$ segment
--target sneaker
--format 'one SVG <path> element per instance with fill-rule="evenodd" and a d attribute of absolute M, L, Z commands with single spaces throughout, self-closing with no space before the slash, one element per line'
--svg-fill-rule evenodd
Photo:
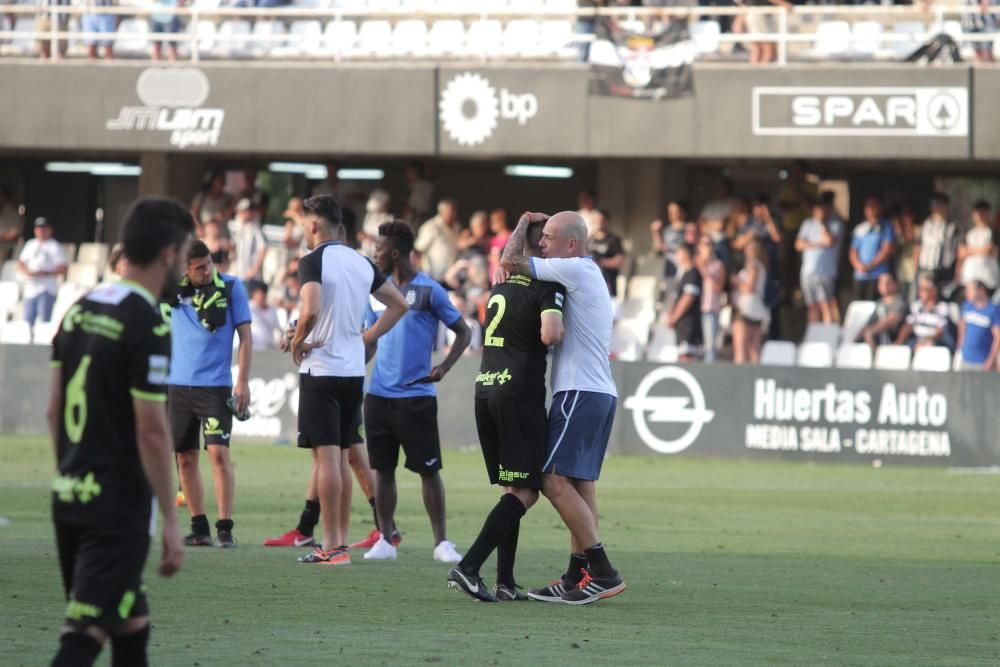
<path fill-rule="evenodd" d="M 576 588 L 566 591 L 562 597 L 562 602 L 575 605 L 584 605 L 617 595 L 625 589 L 626 585 L 617 572 L 607 578 L 595 578 L 585 571 L 584 577 Z"/>
<path fill-rule="evenodd" d="M 371 533 L 369 533 L 367 537 L 360 541 L 350 544 L 348 548 L 351 549 L 369 549 L 375 545 L 380 539 L 381 535 L 378 529 L 373 529 Z"/>
<path fill-rule="evenodd" d="M 562 597 L 565 592 L 575 587 L 574 585 L 568 584 L 561 578 L 553 581 L 545 587 L 529 589 L 527 593 L 527 598 L 543 602 L 563 602 Z"/>
<path fill-rule="evenodd" d="M 182 507 L 186 505 L 186 498 L 184 492 L 179 490 L 176 495 L 175 500 L 175 507 Z"/>
<path fill-rule="evenodd" d="M 345 565 L 350 565 L 351 561 L 349 553 L 345 550 L 341 549 L 336 549 L 324 550 L 317 546 L 312 552 L 297 559 L 300 563 L 330 565 L 336 566 Z"/>
<path fill-rule="evenodd" d="M 230 530 L 218 530 L 217 539 L 217 546 L 221 548 L 235 548 L 237 544 Z"/>
<path fill-rule="evenodd" d="M 496 584 L 493 590 L 493 595 L 500 601 L 526 601 L 529 599 L 516 583 L 514 586 L 508 586 L 504 584 Z"/>
<path fill-rule="evenodd" d="M 462 555 L 457 552 L 454 543 L 444 540 L 436 546 L 434 550 L 434 560 L 447 563 L 457 563 L 462 560 Z"/>
<path fill-rule="evenodd" d="M 213 541 L 210 535 L 206 535 L 195 533 L 191 533 L 184 538 L 184 545 L 189 547 L 204 546 L 213 547 Z"/>
<path fill-rule="evenodd" d="M 313 536 L 307 536 L 303 534 L 297 528 L 289 531 L 279 537 L 265 539 L 264 545 L 271 547 L 294 547 L 311 546 L 315 545 L 315 540 Z"/>
<path fill-rule="evenodd" d="M 370 550 L 365 553 L 363 558 L 367 560 L 396 560 L 397 556 L 397 551 L 396 547 L 386 541 L 383 537 L 379 537 Z"/>
<path fill-rule="evenodd" d="M 496 596 L 489 592 L 481 577 L 468 575 L 461 570 L 461 568 L 456 566 L 449 571 L 447 578 L 449 588 L 455 588 L 459 589 L 478 601 L 489 602 L 499 602 Z"/>

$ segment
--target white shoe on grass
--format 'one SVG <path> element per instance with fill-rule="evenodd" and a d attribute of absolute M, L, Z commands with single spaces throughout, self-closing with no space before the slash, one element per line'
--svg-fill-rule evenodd
<path fill-rule="evenodd" d="M 397 556 L 397 549 L 389 542 L 384 539 L 384 537 L 380 537 L 378 541 L 373 545 L 371 549 L 364 554 L 363 558 L 367 560 L 396 560 Z"/>
<path fill-rule="evenodd" d="M 454 543 L 444 540 L 436 546 L 434 550 L 434 560 L 447 563 L 457 563 L 462 560 L 462 555 L 457 552 Z"/>

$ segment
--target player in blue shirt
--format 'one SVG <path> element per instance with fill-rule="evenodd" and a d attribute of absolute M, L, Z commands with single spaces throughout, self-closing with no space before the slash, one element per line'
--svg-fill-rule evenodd
<path fill-rule="evenodd" d="M 966 300 L 963 306 L 958 328 L 958 340 L 957 349 L 961 350 L 962 360 L 962 370 L 991 370 L 995 368 L 998 351 L 1000 347 L 1000 307 L 991 302 L 985 284 L 980 281 L 971 281 L 966 286 Z"/>
<path fill-rule="evenodd" d="M 395 284 L 405 297 L 409 310 L 394 328 L 378 340 L 375 362 L 364 404 L 364 418 L 370 464 L 376 475 L 376 510 L 383 535 L 365 555 L 365 559 L 390 560 L 396 559 L 396 550 L 391 541 L 397 497 L 395 474 L 401 445 L 406 457 L 405 467 L 421 476 L 424 503 L 430 519 L 435 542 L 434 560 L 454 563 L 462 559 L 446 536 L 444 487 L 439 472 L 442 467 L 434 384 L 443 378 L 468 346 L 471 333 L 461 314 L 451 303 L 444 288 L 425 274 L 415 270 L 410 261 L 414 240 L 412 229 L 407 223 L 397 221 L 380 225 L 374 258 L 375 264 Z M 440 321 L 457 335 L 448 355 L 439 365 L 432 367 L 432 354 Z M 373 323 L 384 306 L 372 300 L 365 325 Z"/>
<path fill-rule="evenodd" d="M 219 519 L 216 523 L 219 547 L 234 547 L 232 512 L 233 505 L 234 475 L 229 453 L 233 413 L 227 404 L 231 396 L 236 399 L 236 414 L 245 412 L 250 403 L 249 378 L 252 352 L 251 315 L 247 296 L 241 283 L 233 276 L 219 273 L 213 264 L 208 247 L 202 241 L 193 241 L 189 252 L 186 273 L 171 302 L 172 348 L 168 406 L 181 485 L 191 514 L 192 533 L 185 538 L 186 546 L 209 546 L 213 544 L 205 511 L 203 485 L 198 465 L 201 430 L 212 466 Z M 231 375 L 234 335 L 239 335 L 238 377 L 234 388 Z"/>

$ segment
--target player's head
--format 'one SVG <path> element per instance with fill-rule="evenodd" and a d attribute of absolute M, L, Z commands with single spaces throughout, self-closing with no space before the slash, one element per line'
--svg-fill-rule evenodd
<path fill-rule="evenodd" d="M 539 245 L 545 258 L 555 258 L 580 257 L 587 255 L 586 242 L 588 232 L 585 221 L 578 213 L 571 211 L 564 211 L 551 216 L 545 224 L 542 237 Z"/>
<path fill-rule="evenodd" d="M 312 249 L 321 243 L 328 240 L 343 240 L 345 235 L 341 206 L 330 195 L 317 195 L 307 198 L 303 203 L 303 228 L 308 247 Z"/>
<path fill-rule="evenodd" d="M 190 281 L 194 286 L 202 287 L 210 284 L 212 280 L 214 266 L 211 258 L 211 254 L 207 245 L 203 241 L 197 240 L 193 240 L 187 254 L 187 260 L 185 273 Z"/>
<path fill-rule="evenodd" d="M 543 255 L 540 245 L 546 222 L 534 222 L 529 224 L 526 232 L 524 252 L 525 256 L 532 257 L 542 257 Z"/>
<path fill-rule="evenodd" d="M 182 275 L 191 235 L 195 228 L 194 221 L 187 207 L 176 200 L 158 197 L 143 197 L 135 203 L 127 216 L 122 229 L 122 242 L 128 266 L 141 270 L 153 267 L 162 267 L 164 271 L 162 281 L 177 280 Z"/>
<path fill-rule="evenodd" d="M 414 237 L 412 228 L 408 223 L 401 221 L 392 221 L 379 226 L 374 255 L 374 262 L 381 272 L 388 274 L 393 272 L 399 263 L 408 263 L 414 244 Z"/>

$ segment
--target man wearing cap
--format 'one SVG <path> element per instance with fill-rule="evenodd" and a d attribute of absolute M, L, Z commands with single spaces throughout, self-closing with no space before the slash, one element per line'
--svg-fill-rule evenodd
<path fill-rule="evenodd" d="M 46 322 L 50 320 L 58 289 L 58 276 L 63 275 L 67 272 L 68 264 L 66 256 L 61 246 L 53 237 L 53 229 L 45 217 L 37 217 L 34 223 L 34 238 L 26 243 L 19 257 L 18 264 L 19 271 L 26 277 L 24 284 L 24 319 L 32 326 L 36 320 Z"/>
<path fill-rule="evenodd" d="M 263 265 L 267 247 L 267 243 L 261 228 L 261 222 L 259 210 L 250 199 L 244 198 L 239 201 L 236 207 L 236 219 L 232 230 L 235 250 L 235 260 L 232 268 L 236 276 L 247 286 L 251 280 L 263 280 Z"/>

